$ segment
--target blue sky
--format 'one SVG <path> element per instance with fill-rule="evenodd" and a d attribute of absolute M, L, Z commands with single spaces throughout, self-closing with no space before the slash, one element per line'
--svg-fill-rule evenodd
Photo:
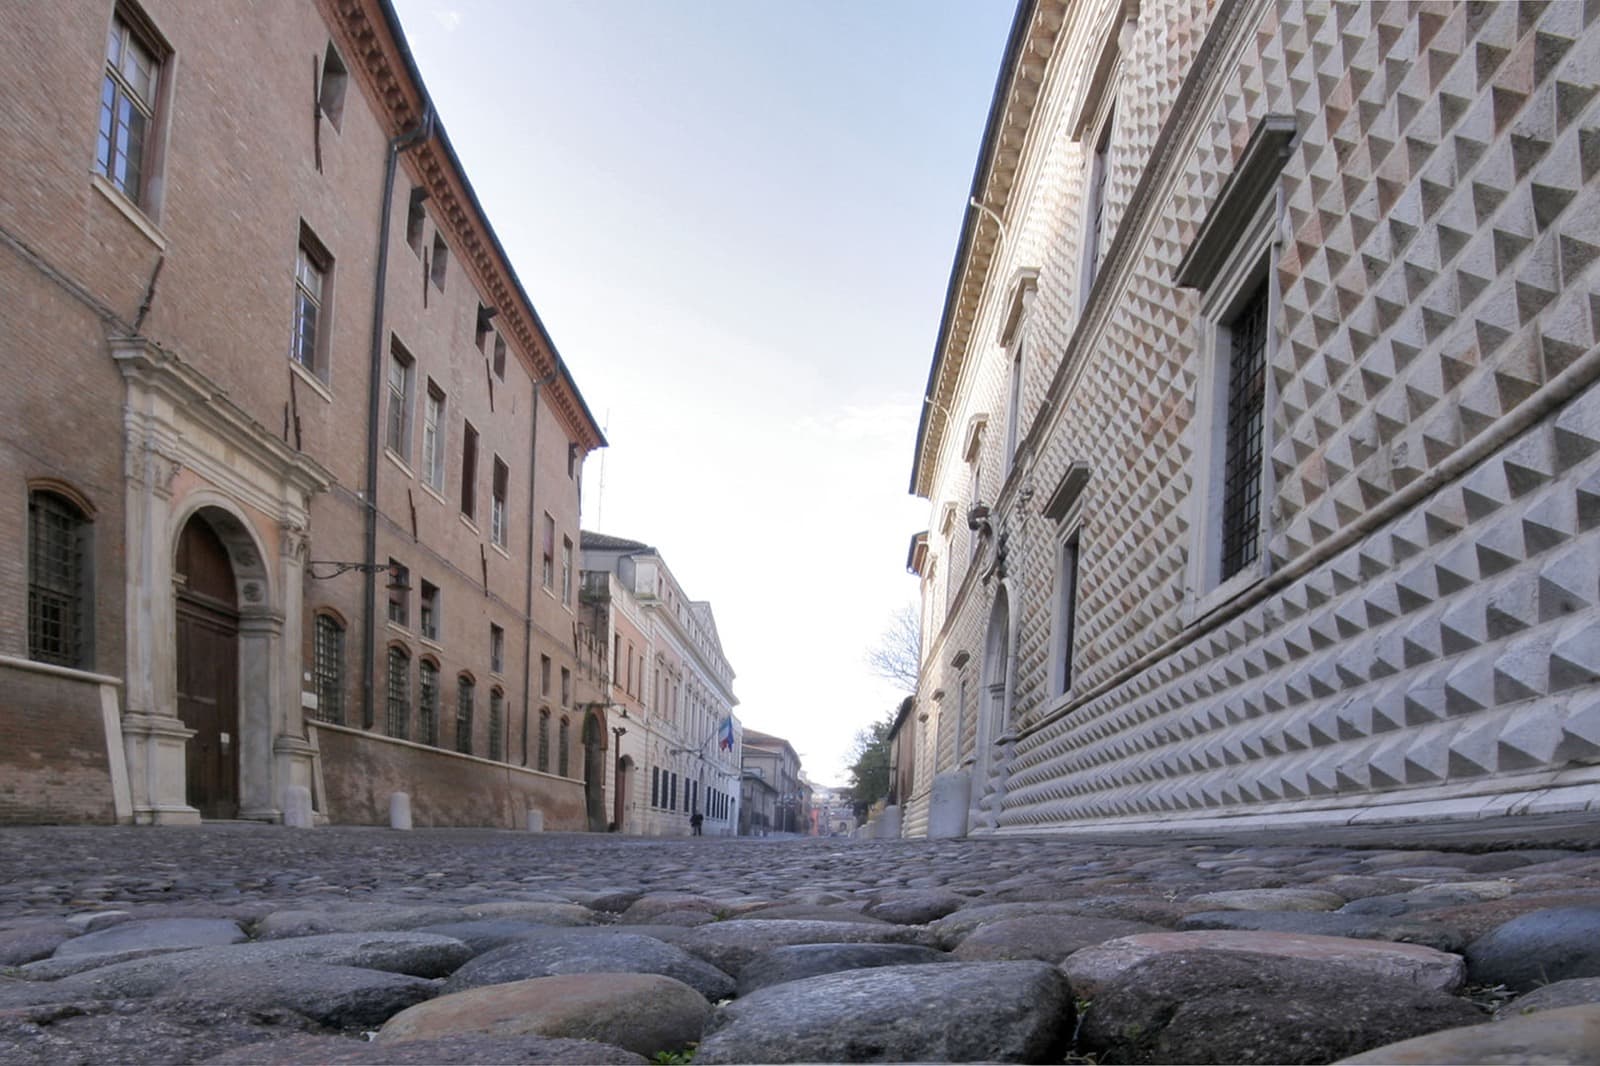
<path fill-rule="evenodd" d="M 840 783 L 852 734 L 893 707 L 897 691 L 871 678 L 861 661 L 894 610 L 917 595 L 903 564 L 909 536 L 927 523 L 926 504 L 907 495 L 917 416 L 987 109 L 1014 7 L 1009 2 L 690 0 L 395 0 L 414 55 L 456 149 L 529 294 L 613 445 L 585 468 L 584 526 L 659 546 L 689 596 L 712 601 L 745 723 L 792 740 L 814 781 Z"/>

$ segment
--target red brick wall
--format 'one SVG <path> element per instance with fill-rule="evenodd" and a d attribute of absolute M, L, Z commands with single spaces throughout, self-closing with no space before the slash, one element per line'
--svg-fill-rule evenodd
<path fill-rule="evenodd" d="M 388 825 L 390 794 L 401 790 L 410 796 L 415 826 L 478 826 L 519 829 L 526 825 L 526 810 L 542 810 L 546 830 L 580 831 L 586 828 L 582 782 L 507 766 L 486 765 L 484 761 L 349 731 L 321 728 L 317 729 L 326 792 L 325 808 L 334 824 Z"/>
<path fill-rule="evenodd" d="M 65 679 L 0 664 L 0 824 L 112 823 L 116 822 L 98 684 Z"/>

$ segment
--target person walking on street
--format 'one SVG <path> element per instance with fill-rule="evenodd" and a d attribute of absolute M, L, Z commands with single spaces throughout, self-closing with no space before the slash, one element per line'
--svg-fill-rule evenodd
<path fill-rule="evenodd" d="M 692 829 L 692 835 L 698 836 L 702 835 L 703 815 L 696 809 L 691 816 L 690 822 Z"/>

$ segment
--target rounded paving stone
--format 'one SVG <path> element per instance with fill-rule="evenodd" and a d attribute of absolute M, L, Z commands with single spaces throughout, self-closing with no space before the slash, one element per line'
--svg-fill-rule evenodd
<path fill-rule="evenodd" d="M 612 929 L 602 933 L 571 933 L 557 929 L 530 935 L 479 956 L 455 971 L 443 985 L 446 993 L 470 988 L 561 974 L 608 972 L 661 974 L 686 983 L 711 1002 L 734 995 L 735 984 L 731 976 L 676 946 L 648 937 Z"/>
<path fill-rule="evenodd" d="M 834 973 L 768 987 L 719 1008 L 694 1057 L 695 1063 L 892 1062 L 1057 1062 L 1070 1041 L 1074 1011 L 1070 991 L 1058 971 L 1038 961 L 898 966 Z"/>
<path fill-rule="evenodd" d="M 1399 979 L 1423 988 L 1450 993 L 1461 986 L 1465 969 L 1461 957 L 1418 945 L 1290 933 L 1222 930 L 1145 934 L 1122 938 L 1082 949 L 1066 959 L 1061 966 L 1078 997 L 1092 999 L 1097 991 L 1143 960 L 1167 953 L 1212 950 L 1297 958 L 1343 967 L 1379 977 Z"/>
<path fill-rule="evenodd" d="M 1530 1066 L 1593 1066 L 1600 1063 L 1600 1005 L 1582 1005 L 1562 1008 L 1496 1022 L 1446 1030 L 1379 1047 L 1339 1061 L 1339 1066 Z"/>
<path fill-rule="evenodd" d="M 711 1009 L 704 997 L 680 981 L 654 974 L 601 973 L 552 976 L 470 989 L 420 1004 L 389 1019 L 377 1033 L 379 1044 L 466 1034 L 506 1037 L 533 1035 L 589 1040 L 619 1046 L 650 1058 L 661 1051 L 676 1052 L 700 1039 Z"/>
<path fill-rule="evenodd" d="M 1079 1031 L 1079 1050 L 1095 1054 L 1101 1061 L 1124 1063 L 1233 1062 L 1323 1063 L 1334 1057 L 1440 1029 L 1480 1021 L 1483 1015 L 1468 1002 L 1394 978 L 1384 978 L 1300 958 L 1259 956 L 1222 951 L 1192 951 L 1156 955 L 1133 966 L 1095 991 Z"/>
<path fill-rule="evenodd" d="M 1165 931 L 1148 923 L 1067 914 L 1006 919 L 981 925 L 962 940 L 952 953 L 958 959 L 965 961 L 996 961 L 1033 959 L 1057 964 L 1084 947 L 1123 937 Z"/>
<path fill-rule="evenodd" d="M 742 968 L 738 984 L 738 995 L 745 996 L 767 986 L 790 982 L 828 973 L 889 966 L 951 962 L 953 957 L 947 953 L 919 945 L 903 944 L 804 944 L 781 947 L 757 955 Z"/>
<path fill-rule="evenodd" d="M 1466 954 L 1469 976 L 1474 983 L 1486 985 L 1503 984 L 1516 991 L 1528 991 L 1543 984 L 1574 978 L 1600 977 L 1600 906 L 1555 908 L 1536 911 L 1514 918 L 1468 945 Z"/>

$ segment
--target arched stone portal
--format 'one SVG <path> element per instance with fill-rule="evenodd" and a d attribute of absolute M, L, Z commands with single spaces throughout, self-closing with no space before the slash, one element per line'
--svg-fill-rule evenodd
<path fill-rule="evenodd" d="M 228 550 L 205 516 L 196 513 L 182 526 L 174 560 L 176 698 L 178 719 L 192 732 L 186 743 L 185 799 L 205 819 L 232 819 L 239 811 L 239 630 L 238 591 Z"/>

